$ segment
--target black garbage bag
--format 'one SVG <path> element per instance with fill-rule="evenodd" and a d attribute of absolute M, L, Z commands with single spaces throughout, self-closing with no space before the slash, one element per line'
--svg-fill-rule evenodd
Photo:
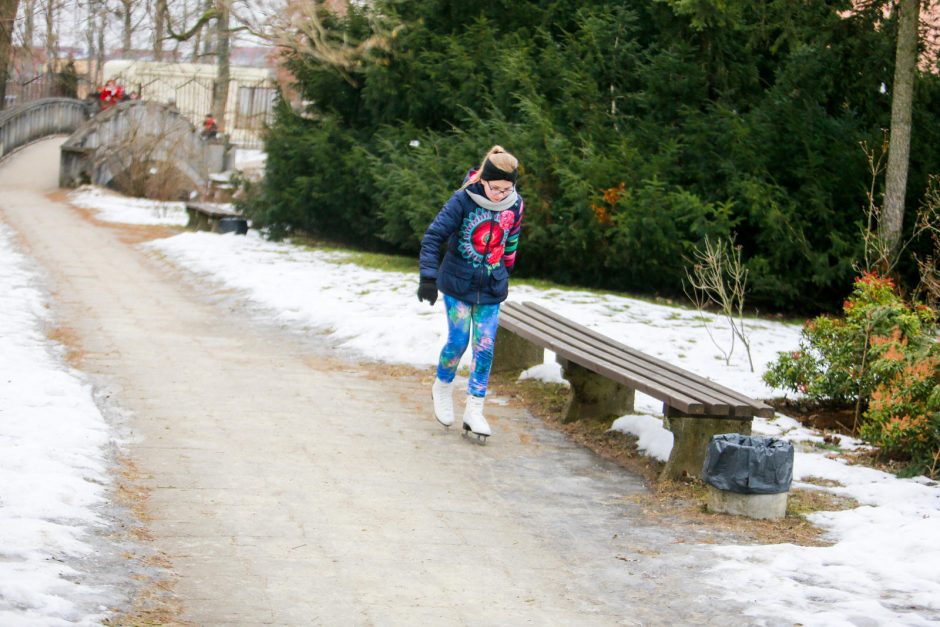
<path fill-rule="evenodd" d="M 791 486 L 794 455 L 794 449 L 790 442 L 768 437 L 748 436 L 733 434 L 714 435 L 707 448 L 702 474 L 702 480 L 718 489 L 741 494 L 775 494 L 787 492 Z"/>
<path fill-rule="evenodd" d="M 217 231 L 220 234 L 230 233 L 233 232 L 238 235 L 243 235 L 247 234 L 248 228 L 247 219 L 236 217 L 224 217 L 219 220 Z"/>

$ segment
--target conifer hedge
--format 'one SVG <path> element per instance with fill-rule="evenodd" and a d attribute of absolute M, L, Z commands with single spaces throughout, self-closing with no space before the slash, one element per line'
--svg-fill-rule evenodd
<path fill-rule="evenodd" d="M 387 23 L 400 24 L 387 51 L 373 51 L 349 77 L 309 57 L 299 54 L 288 59 L 308 108 L 301 116 L 281 102 L 267 140 L 268 176 L 248 211 L 278 235 L 298 229 L 365 247 L 415 254 L 427 224 L 489 146 L 499 142 L 521 159 L 520 189 L 528 208 L 517 266 L 519 274 L 608 289 L 679 295 L 686 257 L 701 240 L 736 234 L 750 273 L 750 304 L 778 310 L 812 311 L 837 309 L 859 256 L 869 174 L 860 141 L 878 145 L 889 122 L 895 27 L 876 10 L 843 17 L 849 2 L 769 0 L 741 3 L 634 0 L 620 2 L 496 0 L 353 3 L 346 18 L 326 17 L 329 27 L 355 42 L 371 35 L 368 11 L 379 12 Z M 908 203 L 909 214 L 918 206 L 929 174 L 940 172 L 940 85 L 935 75 L 918 75 Z"/>

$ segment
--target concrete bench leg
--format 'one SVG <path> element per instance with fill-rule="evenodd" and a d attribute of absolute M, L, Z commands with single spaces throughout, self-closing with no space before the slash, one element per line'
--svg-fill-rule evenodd
<path fill-rule="evenodd" d="M 211 225 L 207 216 L 202 213 L 192 209 L 187 209 L 188 219 L 187 228 L 193 230 L 199 231 L 206 230 L 211 230 Z"/>
<path fill-rule="evenodd" d="M 515 334 L 501 327 L 497 330 L 497 335 L 494 347 L 494 356 L 492 361 L 491 372 L 520 372 L 542 363 L 544 359 L 544 349 Z"/>
<path fill-rule="evenodd" d="M 664 421 L 666 428 L 674 433 L 674 443 L 668 460 L 660 475 L 660 480 L 679 480 L 686 474 L 698 479 L 701 474 L 707 447 L 714 435 L 729 433 L 751 434 L 751 417 L 732 419 L 727 418 L 683 416 L 670 408 L 666 408 Z"/>
<path fill-rule="evenodd" d="M 187 209 L 188 219 L 187 223 L 186 228 L 192 230 L 199 230 L 200 217 L 199 213 L 191 209 Z"/>
<path fill-rule="evenodd" d="M 612 420 L 633 411 L 635 394 L 634 390 L 557 356 L 557 361 L 562 367 L 564 376 L 571 385 L 572 392 L 563 421 L 567 423 L 582 419 L 599 420 Z"/>

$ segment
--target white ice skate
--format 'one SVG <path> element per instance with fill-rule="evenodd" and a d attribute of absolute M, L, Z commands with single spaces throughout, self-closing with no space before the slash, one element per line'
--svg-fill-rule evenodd
<path fill-rule="evenodd" d="M 463 420 L 464 436 L 469 432 L 477 436 L 482 443 L 485 443 L 487 437 L 491 436 L 491 430 L 483 414 L 483 410 L 484 398 L 468 395 Z"/>
<path fill-rule="evenodd" d="M 436 378 L 432 388 L 432 397 L 433 401 L 435 418 L 445 427 L 450 427 L 454 421 L 454 412 L 452 394 L 452 383 L 446 383 Z"/>

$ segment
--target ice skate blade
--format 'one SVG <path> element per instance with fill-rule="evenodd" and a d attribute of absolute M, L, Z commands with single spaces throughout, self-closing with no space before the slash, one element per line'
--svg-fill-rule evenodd
<path fill-rule="evenodd" d="M 469 437 L 469 434 L 476 436 L 477 440 L 481 445 L 485 445 L 487 439 L 490 435 L 473 432 L 471 428 L 465 423 L 463 423 L 463 431 L 462 435 Z"/>

